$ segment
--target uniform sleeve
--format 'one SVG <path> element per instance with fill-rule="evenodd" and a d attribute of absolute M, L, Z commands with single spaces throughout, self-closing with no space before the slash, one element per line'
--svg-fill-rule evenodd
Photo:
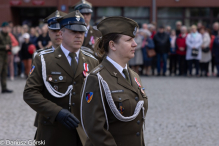
<path fill-rule="evenodd" d="M 97 76 L 93 75 L 89 75 L 88 78 L 85 88 L 85 89 L 82 102 L 82 118 L 86 132 L 87 133 L 89 138 L 93 145 L 94 146 L 115 146 L 117 145 L 113 137 L 109 131 L 107 131 L 106 126 L 106 120 L 103 107 L 100 93 L 98 80 Z M 93 94 L 93 96 L 90 102 L 88 103 L 86 98 L 86 94 Z"/>
<path fill-rule="evenodd" d="M 61 107 L 42 96 L 43 88 L 45 91 L 44 83 L 42 77 L 42 67 L 41 63 L 40 56 L 37 55 L 34 60 L 33 62 L 33 66 L 35 66 L 34 71 L 33 69 L 32 74 L 30 74 L 27 80 L 23 94 L 23 98 L 26 103 L 34 110 L 39 114 L 43 115 L 46 118 L 52 123 L 54 123 L 57 113 L 63 108 Z"/>

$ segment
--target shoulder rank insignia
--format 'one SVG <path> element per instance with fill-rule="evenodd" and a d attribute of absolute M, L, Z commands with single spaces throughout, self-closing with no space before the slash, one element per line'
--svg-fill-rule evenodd
<path fill-rule="evenodd" d="M 29 73 L 31 75 L 35 68 L 35 66 L 33 65 Z"/>
<path fill-rule="evenodd" d="M 93 92 L 87 92 L 86 95 L 86 100 L 89 104 L 90 103 L 93 97 Z"/>

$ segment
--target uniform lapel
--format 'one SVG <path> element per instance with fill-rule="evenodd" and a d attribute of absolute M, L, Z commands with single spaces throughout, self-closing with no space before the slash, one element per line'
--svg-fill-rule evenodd
<path fill-rule="evenodd" d="M 119 84 L 124 87 L 128 89 L 132 90 L 132 91 L 137 93 L 137 90 L 134 89 L 121 74 L 114 66 L 114 65 L 109 62 L 105 57 L 103 61 L 102 62 L 102 63 L 104 66 L 112 76 L 116 77 L 117 79 L 118 84 Z"/>
<path fill-rule="evenodd" d="M 84 63 L 86 63 L 86 60 L 84 55 L 80 50 L 79 55 L 79 57 L 78 64 L 75 76 L 73 77 L 75 78 L 79 75 L 83 73 L 84 69 Z M 89 69 L 89 66 L 88 67 Z"/>
<path fill-rule="evenodd" d="M 59 46 L 55 51 L 54 54 L 55 52 L 55 58 L 57 58 L 57 64 L 68 74 L 73 78 L 74 78 L 73 73 L 71 69 L 71 67 L 65 55 Z"/>

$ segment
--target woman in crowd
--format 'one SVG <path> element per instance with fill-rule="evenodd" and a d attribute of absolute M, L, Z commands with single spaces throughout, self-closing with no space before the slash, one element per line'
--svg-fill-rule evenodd
<path fill-rule="evenodd" d="M 140 30 L 142 37 L 143 35 L 142 50 L 143 54 L 144 66 L 143 71 L 143 75 L 147 76 L 150 75 L 151 70 L 152 58 L 148 56 L 147 50 L 154 49 L 154 45 L 153 41 L 150 37 L 151 35 L 150 31 L 142 29 Z"/>
<path fill-rule="evenodd" d="M 137 46 L 136 42 L 134 40 L 138 25 L 135 21 L 124 17 L 108 17 L 101 21 L 97 26 L 98 30 L 102 33 L 102 37 L 98 40 L 95 48 L 98 54 L 105 54 L 106 56 L 100 65 L 96 67 L 86 79 L 82 90 L 81 109 L 81 123 L 88 137 L 85 146 L 127 146 L 144 146 L 144 131 L 143 129 L 145 116 L 147 111 L 148 103 L 147 97 L 144 91 L 139 75 L 130 69 L 127 64 L 130 59 L 134 57 L 135 50 Z"/>
<path fill-rule="evenodd" d="M 173 75 L 176 75 L 177 67 L 177 62 L 176 47 L 176 36 L 177 38 L 175 30 L 172 30 L 170 36 L 170 56 L 169 54 L 170 64 L 169 68 L 170 72 L 170 77 L 173 73 Z"/>
<path fill-rule="evenodd" d="M 209 63 L 211 60 L 211 56 L 210 45 L 211 39 L 209 34 L 206 30 L 205 27 L 202 26 L 200 29 L 200 33 L 202 36 L 202 41 L 203 41 L 201 46 L 202 50 L 202 53 L 200 63 L 201 73 L 200 75 L 202 76 L 206 76 L 207 78 L 208 74 Z"/>
<path fill-rule="evenodd" d="M 186 42 L 187 32 L 187 28 L 186 26 L 182 26 L 181 28 L 181 32 L 178 36 L 176 40 L 176 49 L 177 59 L 179 70 L 179 76 L 183 76 L 182 75 L 186 76 L 187 74 L 187 67 L 185 55 L 186 55 Z"/>
<path fill-rule="evenodd" d="M 219 77 L 219 32 L 218 30 L 218 35 L 215 37 L 212 50 L 212 54 L 215 58 L 215 62 L 217 70 L 217 77 Z"/>
<path fill-rule="evenodd" d="M 29 50 L 28 51 L 30 44 L 31 46 L 31 42 L 29 41 L 30 35 L 28 33 L 24 33 L 23 35 L 24 41 L 22 44 L 21 50 L 20 52 L 20 56 L 25 68 L 25 73 L 26 77 L 27 77 L 31 68 L 32 60 L 32 55 Z"/>
<path fill-rule="evenodd" d="M 202 38 L 201 34 L 197 32 L 197 27 L 194 25 L 192 25 L 191 28 L 191 33 L 189 33 L 186 39 L 187 50 L 186 55 L 186 59 L 188 63 L 189 72 L 189 76 L 192 76 L 192 65 L 195 64 L 196 74 L 197 78 L 199 75 L 199 61 L 201 60 L 202 50 L 201 46 L 202 44 Z"/>
<path fill-rule="evenodd" d="M 135 54 L 134 58 L 132 58 L 129 62 L 129 64 L 134 71 L 139 74 L 139 68 L 142 64 L 143 66 L 143 56 L 141 48 L 142 44 L 142 37 L 143 36 L 139 35 L 139 31 L 137 31 L 136 36 L 134 39 L 137 44 L 136 51 L 135 49 Z"/>

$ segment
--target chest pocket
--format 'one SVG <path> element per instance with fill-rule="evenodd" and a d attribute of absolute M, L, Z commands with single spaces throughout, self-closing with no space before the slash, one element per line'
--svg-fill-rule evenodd
<path fill-rule="evenodd" d="M 112 94 L 113 99 L 116 106 L 119 112 L 124 116 L 130 116 L 134 113 L 132 113 L 133 111 L 131 102 L 129 98 L 130 98 L 128 95 L 123 93 L 124 94 Z"/>
<path fill-rule="evenodd" d="M 66 80 L 66 76 L 58 75 L 47 75 L 47 79 L 46 79 L 56 91 L 61 91 L 61 89 L 62 88 L 65 86 L 62 86 L 62 83 L 66 83 L 67 79 Z M 64 91 L 62 91 L 62 92 L 66 92 Z"/>

